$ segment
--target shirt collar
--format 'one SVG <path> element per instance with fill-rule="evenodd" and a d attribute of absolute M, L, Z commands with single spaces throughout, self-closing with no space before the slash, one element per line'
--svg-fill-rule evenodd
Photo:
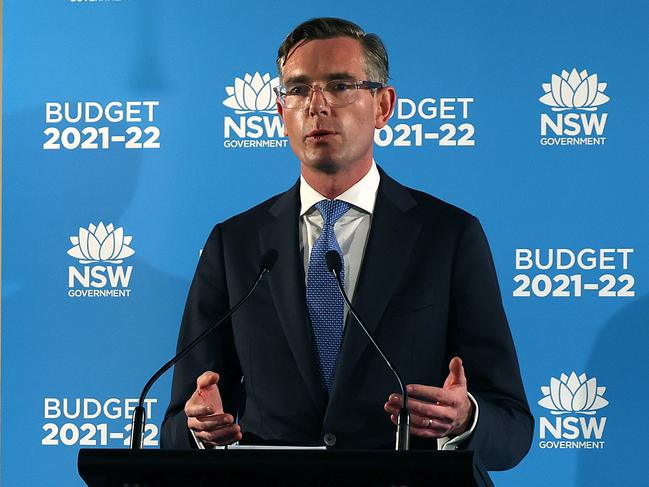
<path fill-rule="evenodd" d="M 380 175 L 374 160 L 372 160 L 372 164 L 367 174 L 351 187 L 334 199 L 344 201 L 370 214 L 374 213 L 373 212 L 380 180 Z M 300 217 L 304 214 L 320 201 L 327 199 L 308 184 L 302 175 L 300 178 L 300 198 L 301 202 Z"/>

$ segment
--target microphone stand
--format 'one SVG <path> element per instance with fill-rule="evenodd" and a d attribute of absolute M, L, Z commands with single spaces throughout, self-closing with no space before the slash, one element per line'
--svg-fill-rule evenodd
<path fill-rule="evenodd" d="M 350 312 L 354 318 L 390 369 L 394 374 L 401 390 L 403 400 L 401 408 L 397 416 L 397 425 L 395 449 L 399 451 L 409 450 L 410 442 L 410 418 L 408 406 L 408 395 L 401 378 L 399 374 L 385 355 L 380 346 L 377 344 L 372 335 L 357 315 L 343 287 L 340 276 L 342 265 L 340 254 L 334 250 L 329 250 L 325 256 L 326 262 L 330 272 L 334 275 L 338 288 Z"/>
<path fill-rule="evenodd" d="M 277 258 L 277 253 L 273 248 L 265 253 L 261 260 L 260 271 L 257 278 L 244 297 L 227 313 L 218 321 L 200 335 L 154 373 L 144 387 L 139 398 L 138 406 L 134 410 L 131 429 L 131 440 L 130 449 L 138 450 L 143 448 L 143 443 L 145 424 L 145 414 L 144 401 L 151 387 L 157 380 L 161 376 L 188 353 L 196 345 L 228 318 L 250 297 L 266 273 L 270 271 Z"/>

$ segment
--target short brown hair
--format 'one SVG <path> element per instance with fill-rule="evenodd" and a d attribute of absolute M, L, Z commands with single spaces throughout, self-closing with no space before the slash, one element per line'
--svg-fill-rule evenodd
<path fill-rule="evenodd" d="M 389 73 L 387 52 L 383 43 L 377 34 L 367 33 L 359 26 L 347 20 L 336 18 L 314 18 L 300 24 L 287 36 L 279 48 L 276 62 L 280 79 L 282 75 L 282 69 L 286 61 L 287 56 L 295 46 L 305 41 L 320 39 L 329 39 L 337 37 L 349 37 L 359 41 L 363 49 L 365 69 L 369 81 L 376 81 L 384 84 L 388 82 Z"/>

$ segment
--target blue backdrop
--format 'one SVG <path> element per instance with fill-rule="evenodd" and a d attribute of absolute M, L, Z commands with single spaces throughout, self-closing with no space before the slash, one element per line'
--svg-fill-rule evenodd
<path fill-rule="evenodd" d="M 4 2 L 3 91 L 2 486 L 81 486 L 76 470 L 76 453 L 81 446 L 121 447 L 127 439 L 132 404 L 148 376 L 173 353 L 185 297 L 203 243 L 214 224 L 290 187 L 300 171 L 271 103 L 276 48 L 293 26 L 311 16 L 347 17 L 382 37 L 391 56 L 391 82 L 396 88 L 400 104 L 388 127 L 377 133 L 376 161 L 402 183 L 434 194 L 479 216 L 489 237 L 536 427 L 532 451 L 514 471 L 492 474 L 497 486 L 644 485 L 641 463 L 647 456 L 649 362 L 642 358 L 649 345 L 649 218 L 646 98 L 649 8 L 644 1 L 496 2 L 399 2 L 296 4 L 292 2 L 120 1 L 29 0 Z M 165 377 L 150 392 L 148 444 L 158 445 L 158 428 L 169 398 L 169 377 Z"/>

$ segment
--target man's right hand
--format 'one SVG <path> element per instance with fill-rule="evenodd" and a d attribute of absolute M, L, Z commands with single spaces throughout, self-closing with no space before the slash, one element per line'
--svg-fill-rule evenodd
<path fill-rule="evenodd" d="M 217 384 L 219 380 L 219 374 L 211 371 L 206 371 L 197 378 L 197 388 L 185 405 L 184 411 L 187 417 L 187 425 L 194 433 L 197 438 L 204 443 L 211 445 L 227 445 L 239 441 L 242 437 L 240 425 L 235 423 L 233 416 L 224 412 L 220 394 Z"/>

